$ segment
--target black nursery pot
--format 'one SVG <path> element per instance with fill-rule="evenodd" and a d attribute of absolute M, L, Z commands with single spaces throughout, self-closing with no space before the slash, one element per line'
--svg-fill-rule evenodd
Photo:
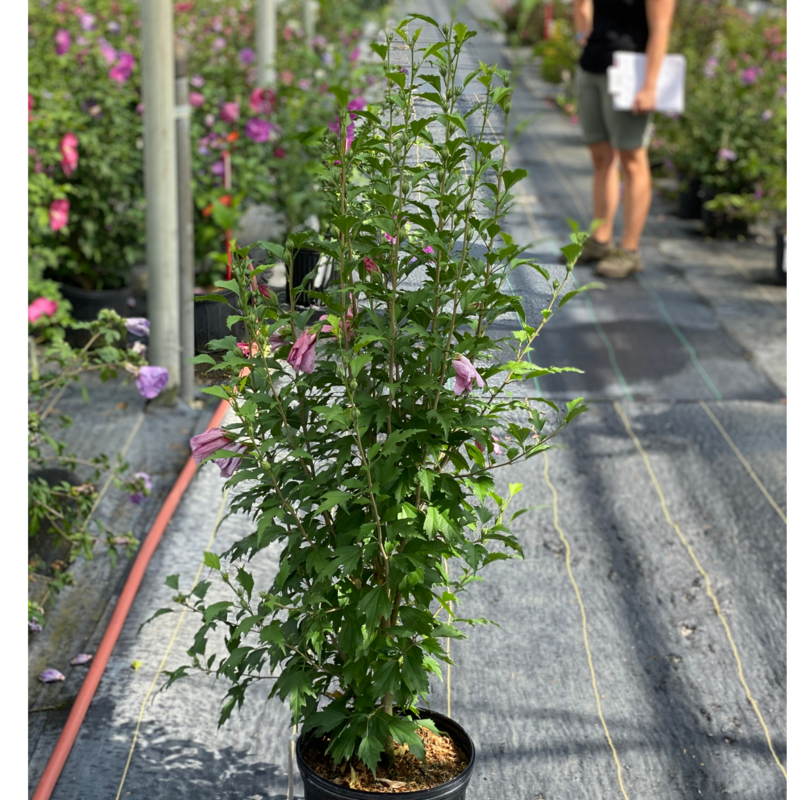
<path fill-rule="evenodd" d="M 243 323 L 239 322 L 233 325 L 233 329 L 229 329 L 227 325 L 227 318 L 232 315 L 242 314 L 238 304 L 238 297 L 232 290 L 222 290 L 219 294 L 226 302 L 221 302 L 209 300 L 196 300 L 194 307 L 195 337 L 195 354 L 206 353 L 208 342 L 213 340 L 225 338 L 230 335 L 235 335 L 238 342 L 242 340 L 244 332 Z"/>
<path fill-rule="evenodd" d="M 728 238 L 737 238 L 740 236 L 747 236 L 749 227 L 747 221 L 739 218 L 730 217 L 724 214 L 718 214 L 703 207 L 701 218 L 706 234 L 713 237 Z"/>
<path fill-rule="evenodd" d="M 475 765 L 475 747 L 470 737 L 463 728 L 451 719 L 439 713 L 426 709 L 419 709 L 421 718 L 432 720 L 441 732 L 448 733 L 467 758 L 467 767 L 455 778 L 434 788 L 397 794 L 404 800 L 465 800 L 467 790 Z M 383 796 L 379 793 L 362 791 L 340 786 L 324 779 L 315 773 L 305 761 L 304 755 L 312 740 L 303 734 L 298 741 L 296 750 L 298 768 L 304 783 L 305 793 L 305 800 L 361 800 Z"/>
<path fill-rule="evenodd" d="M 786 228 L 780 226 L 775 228 L 776 246 L 775 254 L 776 256 L 776 284 L 785 286 L 787 282 L 786 263 Z"/>
<path fill-rule="evenodd" d="M 294 255 L 291 286 L 287 267 L 286 284 L 286 303 L 290 302 L 290 288 L 301 286 L 303 280 L 314 272 L 320 259 L 321 252 L 307 248 L 301 248 Z M 313 299 L 304 292 L 298 292 L 295 298 L 295 305 L 307 307 L 313 304 Z M 313 290 L 313 277 L 307 283 L 305 288 Z"/>
<path fill-rule="evenodd" d="M 127 317 L 130 310 L 128 300 L 133 296 L 130 287 L 124 287 L 120 289 L 98 290 L 88 290 L 61 283 L 59 289 L 63 297 L 72 304 L 72 316 L 78 321 L 95 321 L 101 309 L 111 309 L 117 312 L 120 316 Z"/>
<path fill-rule="evenodd" d="M 701 183 L 698 178 L 690 178 L 685 175 L 679 175 L 680 187 L 678 198 L 678 216 L 683 219 L 700 219 L 703 211 L 702 204 L 704 200 L 700 193 Z"/>

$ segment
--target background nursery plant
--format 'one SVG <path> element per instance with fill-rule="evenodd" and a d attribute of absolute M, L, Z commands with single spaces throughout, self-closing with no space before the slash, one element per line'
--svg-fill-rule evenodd
<path fill-rule="evenodd" d="M 225 722 L 253 682 L 276 673 L 271 695 L 287 700 L 306 737 L 322 738 L 333 761 L 360 760 L 372 771 L 394 759 L 394 741 L 424 759 L 418 728 L 432 723 L 414 717 L 447 656 L 445 638 L 464 638 L 463 627 L 487 621 L 459 616 L 458 597 L 491 562 L 523 554 L 508 518 L 508 505 L 519 484 L 504 498 L 495 487 L 495 470 L 546 452 L 555 433 L 586 409 L 577 399 L 562 409 L 539 398 L 534 409 L 515 388 L 522 381 L 566 369 L 532 364 L 533 343 L 552 314 L 581 290 L 568 290 L 569 277 L 586 235 L 576 232 L 564 249 L 570 265 L 556 277 L 532 261 L 500 226 L 525 170 L 509 170 L 506 159 L 512 91 L 508 72 L 483 64 L 459 83 L 456 76 L 463 45 L 476 34 L 461 24 L 439 26 L 429 17 L 411 17 L 390 34 L 388 44 L 371 46 L 383 61 L 387 89 L 381 105 L 362 108 L 342 86 L 330 88 L 338 104 L 338 132 L 329 133 L 325 189 L 335 233 L 333 240 L 313 240 L 310 233 L 293 233 L 287 246 L 259 243 L 290 269 L 295 251 L 311 243 L 336 261 L 339 276 L 325 293 L 313 293 L 329 311 L 317 320 L 312 309 L 283 308 L 266 288 L 253 291 L 251 278 L 271 265 L 249 270 L 248 248 L 235 250 L 234 281 L 216 283 L 237 293 L 246 312 L 228 320 L 244 322 L 248 342 L 237 345 L 233 336 L 211 344 L 227 350 L 222 365 L 230 382 L 204 391 L 230 400 L 236 421 L 192 440 L 196 461 L 215 460 L 232 490 L 231 512 L 250 515 L 253 531 L 220 556 L 207 552 L 206 563 L 231 590 L 230 599 L 206 603 L 209 579 L 178 592 L 174 600 L 201 616 L 189 664 L 169 673 L 167 687 L 195 669 L 227 678 L 231 683 L 219 722 Z M 547 283 L 547 303 L 529 320 L 519 298 L 502 292 L 514 269 L 536 270 Z M 272 544 L 281 547 L 280 568 L 270 585 L 259 585 L 258 560 Z M 411 20 L 419 18 L 438 28 L 442 41 L 423 47 Z M 400 37 L 412 61 L 404 68 L 390 62 L 390 42 Z M 521 329 L 504 336 L 492 324 L 509 311 L 519 315 Z M 217 628 L 224 632 L 224 649 L 214 653 L 208 639 Z M 489 140 L 489 115 L 506 137 L 499 144 Z M 178 591 L 178 575 L 167 582 Z"/>

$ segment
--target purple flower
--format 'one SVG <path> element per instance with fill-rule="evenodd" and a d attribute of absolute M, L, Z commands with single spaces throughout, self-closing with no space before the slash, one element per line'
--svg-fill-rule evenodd
<path fill-rule="evenodd" d="M 404 66 L 401 66 L 400 69 L 401 72 L 407 75 L 409 74 L 408 72 L 408 68 Z"/>
<path fill-rule="evenodd" d="M 220 450 L 228 450 L 243 454 L 248 450 L 245 444 L 232 442 L 221 428 L 214 427 L 190 439 L 190 445 L 195 463 L 199 465 L 205 459 Z M 227 457 L 213 460 L 219 466 L 222 477 L 229 478 L 241 463 L 242 457 Z"/>
<path fill-rule="evenodd" d="M 223 37 L 216 37 L 212 44 L 212 48 L 216 54 L 217 53 L 221 52 L 224 48 L 226 44 L 226 39 Z"/>
<path fill-rule="evenodd" d="M 283 327 L 272 333 L 269 337 L 269 344 L 272 351 L 274 351 L 288 344 L 287 339 L 290 332 L 288 327 Z"/>
<path fill-rule="evenodd" d="M 54 40 L 56 45 L 56 54 L 59 56 L 66 54 L 69 50 L 71 45 L 71 35 L 69 31 L 65 29 L 58 29 L 54 36 Z"/>
<path fill-rule="evenodd" d="M 359 59 L 360 53 L 360 49 L 356 46 L 351 52 L 349 56 L 350 62 L 355 62 Z"/>
<path fill-rule="evenodd" d="M 253 141 L 257 143 L 261 143 L 269 141 L 274 126 L 269 121 L 256 117 L 249 119 L 244 130 L 245 135 Z"/>
<path fill-rule="evenodd" d="M 142 337 L 149 335 L 150 324 L 149 319 L 137 317 L 132 317 L 125 320 L 125 326 L 128 332 L 135 336 Z"/>
<path fill-rule="evenodd" d="M 239 117 L 239 104 L 235 102 L 227 102 L 222 104 L 220 114 L 220 118 L 224 121 L 230 123 L 235 122 Z"/>
<path fill-rule="evenodd" d="M 317 334 L 305 330 L 300 336 L 292 347 L 287 357 L 288 362 L 294 369 L 296 373 L 300 371 L 311 373 L 314 368 L 314 364 L 315 346 L 317 338 Z"/>
<path fill-rule="evenodd" d="M 195 73 L 190 80 L 191 85 L 197 88 L 201 88 L 205 85 L 205 81 L 202 75 Z"/>
<path fill-rule="evenodd" d="M 130 52 L 124 51 L 120 51 L 117 63 L 109 72 L 109 79 L 116 81 L 121 85 L 127 81 L 132 72 L 136 62 L 134 57 Z"/>
<path fill-rule="evenodd" d="M 719 62 L 717 58 L 712 56 L 706 62 L 704 69 L 704 73 L 705 77 L 710 78 L 714 77 L 716 70 L 718 66 Z"/>
<path fill-rule="evenodd" d="M 56 669 L 49 668 L 42 671 L 38 677 L 41 682 L 46 683 L 60 681 L 64 681 L 65 679 L 64 675 Z"/>
<path fill-rule="evenodd" d="M 736 153 L 731 150 L 727 148 L 719 148 L 717 155 L 717 160 L 726 160 L 731 162 L 737 159 Z"/>
<path fill-rule="evenodd" d="M 256 54 L 251 48 L 247 47 L 242 49 L 239 53 L 239 59 L 242 65 L 247 66 L 251 64 L 255 60 Z"/>
<path fill-rule="evenodd" d="M 35 621 L 29 620 L 28 623 L 29 628 L 29 632 L 36 633 L 40 632 L 44 629 L 41 624 Z"/>
<path fill-rule="evenodd" d="M 326 52 L 322 53 L 321 58 L 322 63 L 326 65 L 330 65 L 333 63 L 334 59 L 332 54 L 326 51 Z"/>
<path fill-rule="evenodd" d="M 363 97 L 360 96 L 353 99 L 348 105 L 348 111 L 362 111 L 366 108 L 367 104 Z"/>
<path fill-rule="evenodd" d="M 107 29 L 110 33 L 115 34 L 119 34 L 121 30 L 121 26 L 118 22 L 111 20 L 107 25 Z"/>
<path fill-rule="evenodd" d="M 212 164 L 210 168 L 213 175 L 222 176 L 224 173 L 224 165 L 221 159 Z"/>
<path fill-rule="evenodd" d="M 143 115 L 145 108 L 145 103 L 141 102 L 137 104 L 136 109 L 135 109 L 137 114 L 142 115 Z"/>
<path fill-rule="evenodd" d="M 298 87 L 306 92 L 310 87 L 312 82 L 308 79 L 303 78 L 298 81 Z"/>
<path fill-rule="evenodd" d="M 82 653 L 77 655 L 71 660 L 70 664 L 74 666 L 83 665 L 90 663 L 93 657 L 91 654 Z"/>
<path fill-rule="evenodd" d="M 456 354 L 452 362 L 456 375 L 455 395 L 467 394 L 473 389 L 473 379 L 480 388 L 485 385 L 483 380 L 472 364 L 467 358 L 460 354 Z"/>
<path fill-rule="evenodd" d="M 79 15 L 79 20 L 81 27 L 84 31 L 89 31 L 93 30 L 96 18 L 94 15 L 82 11 Z"/>
<path fill-rule="evenodd" d="M 169 378 L 169 374 L 167 368 L 156 366 L 144 366 L 139 369 L 136 381 L 137 388 L 142 396 L 147 399 L 154 399 L 164 389 L 168 382 Z"/>
<path fill-rule="evenodd" d="M 768 109 L 763 112 L 761 116 L 761 120 L 765 122 L 772 118 L 774 112 L 770 109 Z"/>
<path fill-rule="evenodd" d="M 135 492 L 129 493 L 129 500 L 133 503 L 137 505 L 141 504 L 145 498 L 150 492 L 152 488 L 152 480 L 148 473 L 144 472 L 136 472 L 133 477 L 132 484 L 138 487 Z"/>
<path fill-rule="evenodd" d="M 756 81 L 760 73 L 760 69 L 755 65 L 744 70 L 741 74 L 741 83 L 744 85 L 753 85 Z"/>
<path fill-rule="evenodd" d="M 205 104 L 205 99 L 203 95 L 199 92 L 191 91 L 188 97 L 190 105 L 195 108 L 198 108 Z"/>

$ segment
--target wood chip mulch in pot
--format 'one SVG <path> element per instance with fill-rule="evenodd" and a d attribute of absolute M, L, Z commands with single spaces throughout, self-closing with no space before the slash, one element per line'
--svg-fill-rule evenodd
<path fill-rule="evenodd" d="M 391 771 L 379 763 L 376 776 L 359 760 L 354 758 L 337 767 L 325 752 L 329 739 L 313 741 L 304 754 L 304 759 L 311 769 L 321 777 L 338 785 L 362 791 L 377 793 L 401 793 L 431 789 L 457 777 L 467 766 L 467 758 L 448 735 L 439 736 L 425 728 L 418 728 L 416 732 L 424 742 L 427 761 L 421 762 L 409 752 L 407 745 L 396 745 L 394 767 Z"/>

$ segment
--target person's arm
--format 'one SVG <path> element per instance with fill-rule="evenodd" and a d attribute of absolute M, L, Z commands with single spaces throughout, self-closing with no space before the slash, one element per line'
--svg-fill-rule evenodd
<path fill-rule="evenodd" d="M 573 5 L 573 18 L 576 38 L 581 47 L 585 46 L 592 29 L 593 11 L 593 7 L 592 0 L 574 0 Z"/>
<path fill-rule="evenodd" d="M 646 70 L 645 79 L 642 89 L 637 93 L 632 106 L 632 113 L 647 113 L 654 110 L 656 99 L 656 86 L 659 72 L 665 55 L 667 51 L 670 30 L 676 4 L 676 0 L 646 0 L 646 11 L 648 26 L 648 40 L 646 48 Z"/>

